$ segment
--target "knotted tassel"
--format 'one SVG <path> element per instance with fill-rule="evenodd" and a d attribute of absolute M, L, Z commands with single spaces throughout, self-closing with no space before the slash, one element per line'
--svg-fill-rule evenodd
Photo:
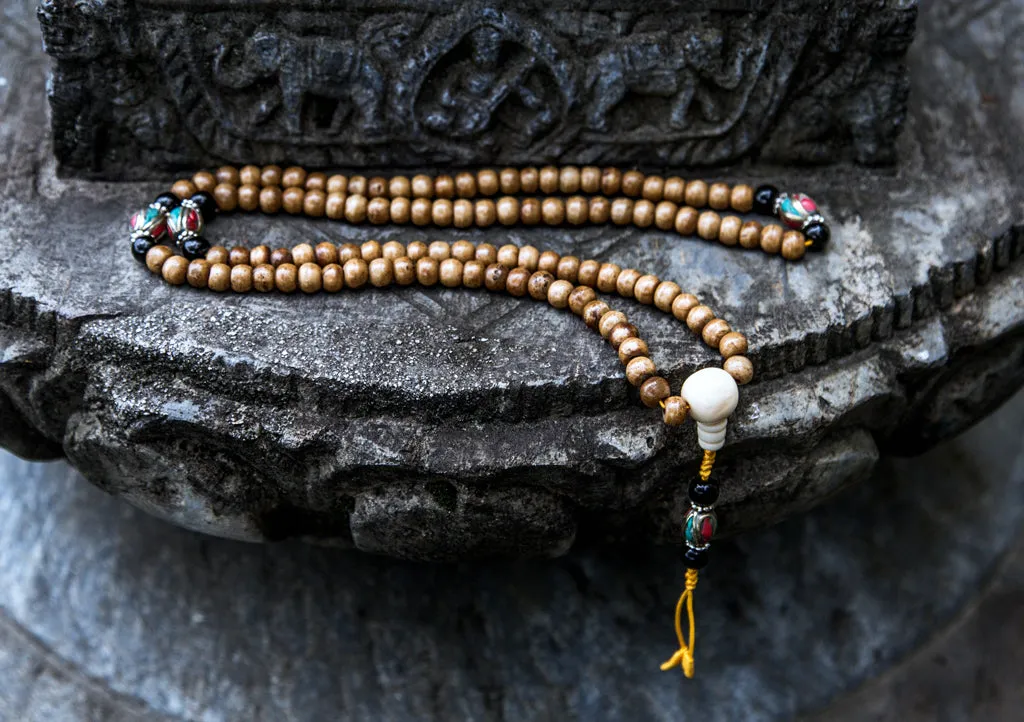
<path fill-rule="evenodd" d="M 693 606 L 693 593 L 698 581 L 698 571 L 694 569 L 687 569 L 685 579 L 685 588 L 678 601 L 675 612 L 675 628 L 679 644 L 679 648 L 670 659 L 661 665 L 661 670 L 666 671 L 679 665 L 687 678 L 693 678 L 695 670 L 694 660 L 695 626 L 695 620 Z M 682 614 L 685 605 L 688 618 L 689 632 L 688 641 L 684 636 L 682 628 Z"/>

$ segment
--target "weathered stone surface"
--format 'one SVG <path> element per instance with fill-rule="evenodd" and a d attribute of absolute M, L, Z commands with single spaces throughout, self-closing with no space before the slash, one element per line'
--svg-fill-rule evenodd
<path fill-rule="evenodd" d="M 905 115 L 908 85 L 904 55 L 911 40 L 917 6 L 915 0 L 752 0 L 747 4 L 702 0 L 645 6 L 626 0 L 587 4 L 578 0 L 482 2 L 239 2 L 232 0 L 43 0 L 40 12 L 47 50 L 55 59 L 51 96 L 56 154 L 66 174 L 111 179 L 159 177 L 169 170 L 224 162 L 296 162 L 317 166 L 412 166 L 424 164 L 533 164 L 544 161 L 694 165 L 720 164 L 754 156 L 770 162 L 828 162 L 850 159 L 869 164 L 890 163 Z"/>
<path fill-rule="evenodd" d="M 30 464 L 0 455 L 0 720 L 24 722 L 141 720 L 403 722 L 582 720 L 589 722 L 767 722 L 812 719 L 830 722 L 1012 720 L 1018 717 L 1024 633 L 1020 611 L 1024 598 L 1024 450 L 1019 443 L 1024 417 L 1023 395 L 966 434 L 914 460 L 882 461 L 875 477 L 838 501 L 768 530 L 716 545 L 714 562 L 697 586 L 698 666 L 694 681 L 656 668 L 672 651 L 671 611 L 681 581 L 676 554 L 669 549 L 575 550 L 554 561 L 420 565 L 296 544 L 244 545 L 174 530 L 98 493 L 63 464 Z"/>
<path fill-rule="evenodd" d="M 575 319 L 532 302 L 459 290 L 397 290 L 304 298 L 218 296 L 164 286 L 139 269 L 125 249 L 124 225 L 129 212 L 160 188 L 57 180 L 45 139 L 42 56 L 11 52 L 0 56 L 4 78 L 3 183 L 0 205 L 0 396 L 13 412 L 0 418 L 1 442 L 25 455 L 50 457 L 61 450 L 93 483 L 182 525 L 244 539 L 299 537 L 417 559 L 447 559 L 493 553 L 558 555 L 577 539 L 676 541 L 688 477 L 697 463 L 692 427 L 668 430 L 632 396 L 613 353 Z M 831 250 L 797 265 L 655 232 L 616 229 L 473 231 L 470 240 L 511 240 L 650 269 L 701 295 L 750 338 L 760 380 L 745 389 L 716 473 L 723 481 L 722 528 L 727 534 L 757 527 L 805 509 L 865 477 L 882 450 L 913 452 L 972 424 L 1024 381 L 1024 285 L 1021 280 L 1024 154 L 1010 129 L 1021 124 L 1024 107 L 1010 95 L 1024 80 L 1012 38 L 1021 16 L 1019 0 L 973 7 L 959 3 L 930 5 L 910 57 L 915 92 L 897 171 L 853 167 L 797 172 L 756 166 L 735 175 L 813 191 L 836 224 Z M 222 238 L 258 238 L 274 245 L 303 238 L 366 239 L 383 231 L 296 219 L 227 218 L 213 229 Z M 648 308 L 628 305 L 673 384 L 712 359 L 681 327 Z M 406 228 L 393 234 L 406 241 L 421 235 Z"/>

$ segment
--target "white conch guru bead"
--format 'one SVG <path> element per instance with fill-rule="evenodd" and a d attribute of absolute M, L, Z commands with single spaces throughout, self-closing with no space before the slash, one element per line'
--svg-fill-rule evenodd
<path fill-rule="evenodd" d="M 728 416 L 732 414 L 738 403 L 739 394 L 736 382 L 730 374 L 721 368 L 709 367 L 695 372 L 684 381 L 680 395 L 689 404 L 691 417 L 697 422 L 698 440 L 701 447 L 706 450 L 715 451 L 721 449 L 724 444 Z"/>

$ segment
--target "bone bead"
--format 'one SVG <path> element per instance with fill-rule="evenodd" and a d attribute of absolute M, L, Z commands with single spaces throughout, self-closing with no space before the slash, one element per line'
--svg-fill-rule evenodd
<path fill-rule="evenodd" d="M 690 407 L 690 415 L 697 422 L 698 442 L 703 449 L 714 451 L 721 449 L 724 444 L 728 416 L 732 414 L 738 402 L 738 387 L 733 377 L 721 368 L 709 367 L 698 371 L 689 376 L 684 383 L 680 394 Z"/>

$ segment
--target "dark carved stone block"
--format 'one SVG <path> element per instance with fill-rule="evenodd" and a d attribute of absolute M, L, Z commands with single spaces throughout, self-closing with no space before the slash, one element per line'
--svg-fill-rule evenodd
<path fill-rule="evenodd" d="M 404 10 L 383 2 L 315 2 L 279 3 L 167 0 L 44 0 L 40 7 L 45 46 L 53 59 L 51 101 L 56 153 L 63 173 L 101 178 L 145 178 L 170 169 L 233 162 L 294 162 L 317 166 L 412 166 L 426 164 L 526 164 L 550 161 L 696 166 L 729 163 L 752 156 L 772 162 L 824 163 L 850 159 L 867 164 L 889 163 L 905 113 L 908 85 L 904 55 L 914 33 L 915 1 L 751 0 L 749 12 L 735 12 L 737 4 L 708 0 L 646 6 L 623 0 L 598 4 L 557 1 L 410 3 Z"/>

